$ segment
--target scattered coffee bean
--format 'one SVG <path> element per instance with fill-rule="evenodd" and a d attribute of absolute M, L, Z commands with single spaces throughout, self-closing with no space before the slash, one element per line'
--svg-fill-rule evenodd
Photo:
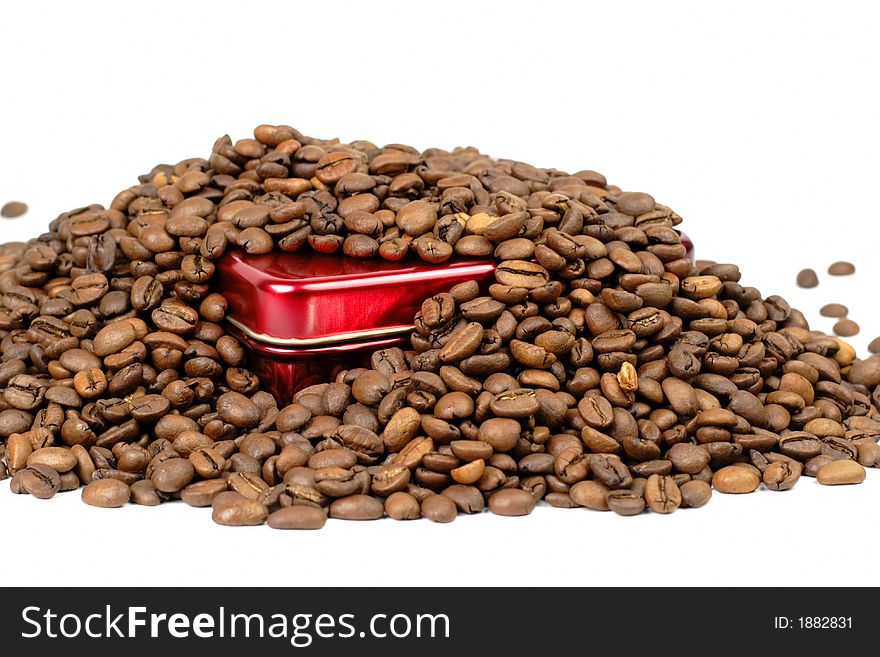
<path fill-rule="evenodd" d="M 821 316 L 836 318 L 845 317 L 849 312 L 847 307 L 838 303 L 830 303 L 823 306 L 819 311 Z"/>
<path fill-rule="evenodd" d="M 852 263 L 844 261 L 839 261 L 830 265 L 828 269 L 828 274 L 835 276 L 841 276 L 850 275 L 855 272 L 855 267 Z"/>
<path fill-rule="evenodd" d="M 835 334 L 844 337 L 850 337 L 859 333 L 860 329 L 859 325 L 855 322 L 849 319 L 839 319 L 834 325 L 833 330 Z"/>
<path fill-rule="evenodd" d="M 0 210 L 0 215 L 4 218 L 16 218 L 24 214 L 28 211 L 28 206 L 23 202 L 15 201 L 11 201 L 4 204 Z"/>
<path fill-rule="evenodd" d="M 800 271 L 797 276 L 796 282 L 799 287 L 806 288 L 814 288 L 818 286 L 819 282 L 815 270 L 807 268 Z"/>

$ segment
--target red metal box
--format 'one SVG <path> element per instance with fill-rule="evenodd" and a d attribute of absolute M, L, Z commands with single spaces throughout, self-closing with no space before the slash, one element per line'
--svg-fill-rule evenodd
<path fill-rule="evenodd" d="M 231 330 L 250 350 L 250 367 L 268 389 L 284 404 L 296 390 L 329 380 L 340 370 L 366 365 L 372 350 L 388 346 L 404 346 L 413 328 L 413 318 L 425 298 L 448 290 L 459 282 L 473 279 L 490 284 L 495 265 L 492 259 L 458 259 L 437 267 L 415 259 L 395 262 L 374 259 L 366 260 L 307 252 L 293 254 L 280 252 L 253 257 L 235 249 L 218 262 L 218 289 L 229 301 L 227 320 Z"/>

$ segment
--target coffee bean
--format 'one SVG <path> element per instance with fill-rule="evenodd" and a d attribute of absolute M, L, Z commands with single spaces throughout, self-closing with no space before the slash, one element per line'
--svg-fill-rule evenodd
<path fill-rule="evenodd" d="M 406 492 L 402 491 L 398 491 L 391 494 L 385 501 L 385 513 L 391 518 L 395 520 L 410 520 L 419 518 L 421 514 L 420 504 L 413 496 Z"/>
<path fill-rule="evenodd" d="M 330 505 L 329 512 L 330 517 L 348 520 L 373 520 L 383 517 L 384 513 L 384 506 L 382 502 L 376 498 L 361 494 L 355 494 L 337 499 Z"/>
<path fill-rule="evenodd" d="M 256 405 L 249 399 L 240 393 L 236 392 L 228 392 L 217 398 L 217 412 L 221 419 L 238 428 L 246 429 L 256 427 L 260 420 L 260 412 Z"/>
<path fill-rule="evenodd" d="M 598 481 L 592 480 L 587 481 L 581 481 L 573 485 L 569 492 L 570 499 L 574 504 L 598 511 L 605 511 L 609 509 L 607 499 L 608 487 Z"/>
<path fill-rule="evenodd" d="M 6 459 L 10 473 L 14 475 L 17 471 L 27 467 L 29 459 L 34 450 L 29 437 L 20 433 L 13 433 L 8 437 L 6 447 L 7 455 Z"/>
<path fill-rule="evenodd" d="M 520 424 L 516 420 L 508 418 L 491 418 L 481 424 L 478 431 L 478 439 L 488 444 L 497 452 L 506 452 L 511 450 L 517 443 L 520 437 L 522 430 Z"/>
<path fill-rule="evenodd" d="M 122 482 L 115 479 L 100 479 L 89 483 L 82 489 L 82 499 L 87 505 L 106 508 L 114 508 L 122 506 L 129 501 L 130 495 L 130 490 L 128 486 Z"/>
<path fill-rule="evenodd" d="M 859 325 L 855 322 L 849 319 L 839 319 L 834 325 L 833 330 L 835 334 L 844 337 L 850 337 L 859 333 L 860 329 Z"/>
<path fill-rule="evenodd" d="M 22 491 L 40 499 L 48 499 L 52 497 L 61 489 L 61 479 L 57 471 L 47 465 L 36 463 L 16 473 L 13 478 L 13 488 L 18 487 Z"/>
<path fill-rule="evenodd" d="M 796 282 L 799 287 L 806 288 L 813 288 L 818 286 L 819 282 L 815 270 L 807 268 L 800 271 L 797 276 Z"/>
<path fill-rule="evenodd" d="M 827 485 L 859 484 L 863 482 L 866 477 L 866 473 L 864 467 L 856 461 L 846 460 L 837 460 L 821 466 L 816 473 L 816 479 L 820 484 Z"/>
<path fill-rule="evenodd" d="M 844 261 L 839 261 L 830 265 L 828 269 L 828 274 L 835 276 L 841 276 L 850 275 L 855 272 L 855 266 L 851 263 Z"/>
<path fill-rule="evenodd" d="M 0 210 L 0 215 L 4 218 L 16 218 L 24 214 L 28 211 L 28 207 L 25 203 L 17 201 L 11 201 L 4 204 Z"/>
<path fill-rule="evenodd" d="M 212 506 L 214 499 L 220 494 L 228 491 L 228 484 L 226 480 L 220 479 L 210 479 L 208 480 L 196 481 L 188 485 L 181 490 L 179 494 L 182 501 L 190 506 L 197 507 L 207 507 Z"/>
<path fill-rule="evenodd" d="M 448 523 L 454 521 L 457 515 L 457 508 L 454 502 L 446 496 L 434 494 L 422 501 L 421 506 L 421 516 L 437 523 Z"/>
<path fill-rule="evenodd" d="M 488 506 L 491 512 L 497 515 L 510 516 L 515 516 L 528 515 L 534 510 L 536 503 L 535 498 L 527 491 L 521 489 L 509 488 L 505 488 L 494 493 L 489 497 Z"/>
<path fill-rule="evenodd" d="M 707 503 L 711 497 L 712 493 L 711 487 L 707 482 L 698 480 L 691 480 L 684 483 L 680 486 L 680 490 L 682 498 L 682 502 L 681 506 L 684 508 L 697 508 Z"/>
<path fill-rule="evenodd" d="M 160 504 L 162 500 L 151 481 L 147 480 L 141 480 L 134 483 L 130 487 L 130 500 L 132 503 L 144 506 L 156 506 Z"/>
<path fill-rule="evenodd" d="M 152 472 L 150 479 L 158 491 L 166 493 L 173 493 L 179 491 L 192 481 L 194 474 L 194 469 L 190 461 L 182 458 L 171 458 L 158 464 Z"/>
<path fill-rule="evenodd" d="M 27 466 L 32 467 L 38 465 L 43 465 L 49 467 L 59 474 L 67 472 L 71 470 L 77 465 L 77 461 L 74 455 L 68 449 L 61 447 L 42 447 L 32 452 L 27 458 Z"/>
<path fill-rule="evenodd" d="M 848 308 L 842 304 L 834 303 L 830 303 L 823 306 L 819 311 L 822 316 L 827 317 L 845 317 L 848 313 Z"/>
<path fill-rule="evenodd" d="M 137 339 L 136 332 L 133 325 L 129 322 L 124 320 L 118 320 L 109 324 L 99 331 L 93 340 L 93 351 L 96 356 L 103 357 L 119 352 L 132 343 Z"/>
<path fill-rule="evenodd" d="M 279 509 L 270 514 L 266 521 L 269 527 L 276 529 L 319 529 L 323 527 L 327 518 L 327 513 L 324 509 L 308 506 L 298 505 Z"/>
<path fill-rule="evenodd" d="M 703 446 L 686 443 L 677 443 L 670 448 L 667 456 L 676 470 L 688 474 L 694 474 L 700 471 L 709 464 L 711 457 L 707 450 Z"/>
<path fill-rule="evenodd" d="M 535 415 L 540 409 L 540 404 L 537 399 L 535 390 L 518 388 L 496 395 L 490 403 L 490 407 L 493 413 L 501 418 L 525 418 Z M 486 441 L 491 443 L 491 439 Z"/>
<path fill-rule="evenodd" d="M 521 260 L 502 261 L 497 267 L 495 275 L 497 281 L 502 284 L 531 290 L 546 284 L 549 279 L 549 272 L 539 264 Z"/>
<path fill-rule="evenodd" d="M 762 480 L 765 486 L 770 490 L 781 491 L 791 489 L 795 484 L 800 476 L 802 470 L 802 466 L 796 462 L 782 461 L 777 461 L 769 464 L 763 472 Z"/>
<path fill-rule="evenodd" d="M 746 469 L 734 466 L 726 466 L 717 471 L 712 478 L 712 487 L 719 492 L 737 494 L 750 493 L 756 490 L 761 483 L 761 479 L 756 473 Z"/>
<path fill-rule="evenodd" d="M 251 526 L 264 524 L 269 515 L 269 508 L 261 502 L 248 499 L 235 492 L 225 492 L 216 496 L 212 504 L 212 518 L 215 523 L 228 526 Z"/>
<path fill-rule="evenodd" d="M 609 491 L 606 495 L 606 502 L 609 509 L 622 516 L 629 516 L 641 514 L 645 507 L 645 501 L 643 496 L 635 491 L 628 489 L 618 489 Z"/>
<path fill-rule="evenodd" d="M 161 330 L 176 334 L 188 334 L 195 330 L 198 319 L 198 312 L 177 299 L 169 298 L 163 300 L 158 308 L 152 311 L 151 316 L 153 323 Z"/>
<path fill-rule="evenodd" d="M 652 474 L 647 480 L 644 493 L 644 497 L 647 505 L 652 511 L 663 514 L 670 513 L 677 509 L 682 504 L 682 495 L 673 477 L 656 474 Z"/>

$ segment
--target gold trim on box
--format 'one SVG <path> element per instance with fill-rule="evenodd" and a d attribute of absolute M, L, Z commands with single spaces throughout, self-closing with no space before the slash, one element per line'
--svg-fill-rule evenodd
<path fill-rule="evenodd" d="M 315 338 L 281 338 L 256 332 L 229 315 L 226 320 L 250 338 L 260 342 L 278 346 L 303 347 L 309 347 L 327 345 L 366 339 L 388 337 L 398 335 L 406 335 L 415 329 L 413 325 L 370 330 L 356 331 L 341 333 Z"/>

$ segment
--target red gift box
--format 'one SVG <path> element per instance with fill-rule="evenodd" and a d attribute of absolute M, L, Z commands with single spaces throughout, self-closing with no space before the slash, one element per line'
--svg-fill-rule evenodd
<path fill-rule="evenodd" d="M 491 283 L 495 260 L 460 259 L 438 266 L 413 259 L 397 262 L 304 252 L 298 253 L 275 252 L 253 257 L 235 249 L 218 262 L 218 289 L 229 301 L 227 320 L 230 330 L 250 351 L 250 367 L 269 391 L 282 403 L 286 403 L 298 389 L 330 380 L 341 370 L 369 365 L 369 355 L 376 349 L 389 346 L 406 347 L 415 316 L 425 298 L 448 290 L 458 283 L 469 280 Z"/>

